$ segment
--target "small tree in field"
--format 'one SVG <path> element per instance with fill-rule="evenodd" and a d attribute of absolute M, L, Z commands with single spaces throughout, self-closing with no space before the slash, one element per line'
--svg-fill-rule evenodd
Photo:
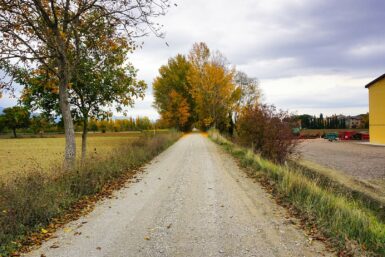
<path fill-rule="evenodd" d="M 49 117 L 43 114 L 39 114 L 32 117 L 30 121 L 30 126 L 29 126 L 34 134 L 38 134 L 42 135 L 43 134 L 45 130 L 49 129 L 52 125 L 53 124 L 53 120 Z"/>
<path fill-rule="evenodd" d="M 16 129 L 20 128 L 24 128 L 28 127 L 30 114 L 27 109 L 19 106 L 15 106 L 10 108 L 5 108 L 3 111 L 3 121 L 5 126 L 12 130 L 13 134 L 15 138 L 17 137 L 16 130 Z"/>
<path fill-rule="evenodd" d="M 254 105 L 243 108 L 240 113 L 237 125 L 237 129 L 239 136 L 239 142 L 246 147 L 251 147 L 254 152 L 261 154 L 261 156 L 269 159 L 278 163 L 283 163 L 290 155 L 294 153 L 297 142 L 291 128 L 290 123 L 285 121 L 289 117 L 288 113 L 281 111 L 277 111 L 274 106 L 264 105 Z"/>
<path fill-rule="evenodd" d="M 5 128 L 6 128 L 4 117 L 4 115 L 0 115 L 0 133 L 3 133 Z"/>
<path fill-rule="evenodd" d="M 152 22 L 152 17 L 156 17 L 165 13 L 165 9 L 169 6 L 168 0 L 139 0 L 135 1 L 119 0 L 58 0 L 54 1 L 42 0 L 0 0 L 0 64 L 2 69 L 7 71 L 8 75 L 15 77 L 20 69 L 26 69 L 30 72 L 38 67 L 50 72 L 57 81 L 58 88 L 52 94 L 58 94 L 61 115 L 63 120 L 66 142 L 64 167 L 69 168 L 75 164 L 76 150 L 74 128 L 71 110 L 71 98 L 69 91 L 72 86 L 72 80 L 78 73 L 76 68 L 81 60 L 81 56 L 77 54 L 78 45 L 82 43 L 87 38 L 78 36 L 80 31 L 96 31 L 102 22 L 105 28 L 111 28 L 117 31 L 121 37 L 131 38 L 144 35 L 148 27 L 158 35 L 159 26 Z M 2 82 L 0 89 L 12 89 L 12 83 Z"/>
<path fill-rule="evenodd" d="M 132 65 L 125 60 L 125 56 L 131 51 L 134 46 L 124 38 L 118 36 L 116 31 L 105 26 L 102 22 L 94 31 L 85 31 L 81 30 L 76 33 L 84 40 L 78 43 L 74 52 L 78 55 L 79 61 L 75 66 L 77 73 L 71 78 L 71 87 L 68 91 L 72 115 L 77 122 L 81 123 L 83 128 L 81 154 L 83 162 L 86 158 L 87 138 L 90 119 L 96 119 L 106 115 L 108 106 L 115 105 L 116 109 L 120 112 L 124 106 L 133 106 L 135 98 L 143 98 L 146 87 L 145 81 L 138 81 L 136 78 L 137 71 Z M 23 103 L 32 109 L 42 109 L 49 113 L 53 111 L 60 114 L 59 103 L 60 103 L 58 95 L 53 93 L 57 90 L 57 79 L 47 70 L 42 67 L 31 74 L 25 74 L 20 81 L 24 86 L 22 98 Z"/>

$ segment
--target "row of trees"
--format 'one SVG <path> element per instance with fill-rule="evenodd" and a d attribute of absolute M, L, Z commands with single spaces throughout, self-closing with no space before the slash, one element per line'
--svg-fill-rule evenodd
<path fill-rule="evenodd" d="M 88 120 L 105 115 L 107 106 L 116 105 L 119 112 L 123 107 L 132 105 L 135 99 L 144 95 L 145 83 L 137 80 L 135 68 L 127 62 L 127 54 L 137 49 L 136 39 L 146 34 L 149 30 L 160 36 L 160 26 L 151 19 L 164 14 L 170 5 L 168 0 L 139 0 L 135 1 L 117 0 L 61 0 L 57 1 L 35 0 L 20 0 L 16 1 L 0 0 L 0 68 L 7 73 L 0 83 L 0 90 L 15 91 L 14 82 L 21 84 L 24 88 L 21 100 L 32 109 L 38 108 L 49 114 L 61 115 L 66 139 L 64 168 L 71 168 L 75 163 L 76 153 L 74 127 L 74 118 L 81 119 L 83 123 L 82 158 L 85 159 Z"/>
<path fill-rule="evenodd" d="M 327 117 L 325 118 L 322 113 L 318 118 L 314 115 L 302 114 L 304 115 L 294 116 L 293 118 L 300 120 L 302 129 L 303 128 L 312 129 L 345 129 L 346 127 L 346 122 L 345 118 L 340 118 L 336 115 L 330 116 L 332 117 Z"/>
<path fill-rule="evenodd" d="M 294 151 L 296 143 L 292 130 L 293 124 L 290 116 L 287 112 L 279 111 L 275 107 L 260 103 L 260 91 L 257 80 L 252 78 L 230 66 L 225 57 L 219 52 L 212 52 L 205 43 L 195 43 L 187 57 L 180 54 L 173 58 L 169 59 L 168 63 L 159 69 L 159 76 L 154 80 L 153 85 L 155 100 L 155 106 L 161 115 L 161 119 L 169 126 L 182 130 L 189 130 L 194 127 L 206 130 L 210 128 L 216 128 L 223 132 L 227 132 L 231 135 L 233 140 L 274 161 L 282 163 Z"/>
<path fill-rule="evenodd" d="M 89 125 L 90 131 L 96 132 L 97 131 L 103 132 L 108 131 L 116 132 L 129 131 L 136 131 L 149 130 L 153 129 L 164 128 L 160 124 L 156 122 L 152 122 L 148 117 L 140 117 L 134 118 L 130 117 L 128 118 L 122 119 L 98 120 L 92 119 L 89 121 Z"/>
<path fill-rule="evenodd" d="M 14 137 L 17 138 L 17 131 L 19 130 L 23 132 L 37 134 L 43 136 L 44 133 L 49 132 L 60 133 L 64 131 L 63 121 L 56 121 L 50 116 L 45 115 L 44 113 L 38 114 L 31 114 L 26 107 L 18 106 L 7 108 L 5 108 L 0 116 L 0 133 L 5 132 L 7 129 L 12 131 Z M 163 128 L 159 122 L 153 122 L 147 117 L 135 117 L 137 118 L 127 117 L 128 118 L 116 119 L 108 119 L 102 120 L 90 119 L 87 121 L 88 125 L 88 131 L 97 132 L 104 132 L 109 131 L 114 132 L 150 130 L 156 128 Z M 75 119 L 74 127 L 75 131 L 84 132 L 84 124 L 82 120 L 76 121 Z"/>
<path fill-rule="evenodd" d="M 234 130 L 234 122 L 242 106 L 255 103 L 258 101 L 260 93 L 257 80 L 249 77 L 244 73 L 237 71 L 231 67 L 225 57 L 218 51 L 212 52 L 205 43 L 195 43 L 187 56 L 179 54 L 176 57 L 169 59 L 168 63 L 159 69 L 159 76 L 153 81 L 153 86 L 155 101 L 154 105 L 158 110 L 163 121 L 171 127 L 186 131 L 196 127 L 205 130 L 214 127 L 223 131 L 227 129 L 231 132 Z"/>
<path fill-rule="evenodd" d="M 328 117 L 324 117 L 321 113 L 319 117 L 318 117 L 306 114 L 302 114 L 304 115 L 293 116 L 293 120 L 297 120 L 300 121 L 301 125 L 302 128 L 313 129 L 344 129 L 349 128 L 347 122 L 350 117 L 341 116 L 333 115 Z M 363 114 L 358 116 L 361 120 L 361 125 L 359 125 L 363 128 L 368 128 L 369 126 L 369 115 L 367 114 Z"/>

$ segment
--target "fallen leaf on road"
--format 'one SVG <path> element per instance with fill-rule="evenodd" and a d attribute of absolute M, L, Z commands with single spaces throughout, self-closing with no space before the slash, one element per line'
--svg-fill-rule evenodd
<path fill-rule="evenodd" d="M 72 229 L 70 228 L 65 228 L 62 230 L 66 233 L 68 233 L 72 231 Z"/>
<path fill-rule="evenodd" d="M 96 247 L 97 250 L 101 250 L 101 247 Z"/>
<path fill-rule="evenodd" d="M 170 223 L 167 227 L 167 229 L 170 229 L 172 225 L 172 223 Z"/>
<path fill-rule="evenodd" d="M 146 240 L 150 240 L 150 237 L 146 236 L 143 238 Z"/>
<path fill-rule="evenodd" d="M 54 244 L 55 245 L 51 245 L 50 248 L 59 248 L 59 246 Z"/>

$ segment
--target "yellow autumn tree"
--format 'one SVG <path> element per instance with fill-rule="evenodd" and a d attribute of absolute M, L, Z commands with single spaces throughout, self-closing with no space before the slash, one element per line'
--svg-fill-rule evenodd
<path fill-rule="evenodd" d="M 215 127 L 223 130 L 228 126 L 231 121 L 232 108 L 237 99 L 237 88 L 233 81 L 234 81 L 234 69 L 230 69 L 226 67 L 227 60 L 218 52 L 211 56 L 210 50 L 205 43 L 196 43 L 190 52 L 189 59 L 192 65 L 188 76 L 188 80 L 191 85 L 193 98 L 195 102 L 196 111 L 198 118 L 198 123 L 201 128 L 206 130 L 211 127 Z"/>
<path fill-rule="evenodd" d="M 187 131 L 191 130 L 194 122 L 195 122 L 194 101 L 191 92 L 191 86 L 186 78 L 191 66 L 190 62 L 182 55 L 177 55 L 176 57 L 170 58 L 167 64 L 160 67 L 159 72 L 159 76 L 156 77 L 153 83 L 153 89 L 155 101 L 154 105 L 160 113 L 162 119 L 168 126 L 176 128 L 183 131 Z"/>
<path fill-rule="evenodd" d="M 159 70 L 159 76 L 156 77 L 153 83 L 153 89 L 155 101 L 154 104 L 161 116 L 161 120 L 169 126 L 183 130 L 189 130 L 194 127 L 198 127 L 204 130 L 214 127 L 222 131 L 227 130 L 231 135 L 234 128 L 235 117 L 241 105 L 245 102 L 249 103 L 255 96 L 250 94 L 253 85 L 249 85 L 252 81 L 250 80 L 240 79 L 234 68 L 230 67 L 226 58 L 218 51 L 212 52 L 204 42 L 194 44 L 187 58 L 179 54 L 174 58 L 169 59 L 168 64 L 161 66 Z"/>
<path fill-rule="evenodd" d="M 171 90 L 168 97 L 169 101 L 166 110 L 162 113 L 162 117 L 164 120 L 168 125 L 170 127 L 176 128 L 180 130 L 185 126 L 188 121 L 190 116 L 190 112 L 188 103 L 187 101 L 182 95 L 178 94 L 175 90 Z"/>

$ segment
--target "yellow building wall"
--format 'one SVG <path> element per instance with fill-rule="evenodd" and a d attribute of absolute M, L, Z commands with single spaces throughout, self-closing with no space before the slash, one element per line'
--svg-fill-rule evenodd
<path fill-rule="evenodd" d="M 385 78 L 368 87 L 369 89 L 369 124 L 370 142 L 377 144 L 385 144 Z"/>

